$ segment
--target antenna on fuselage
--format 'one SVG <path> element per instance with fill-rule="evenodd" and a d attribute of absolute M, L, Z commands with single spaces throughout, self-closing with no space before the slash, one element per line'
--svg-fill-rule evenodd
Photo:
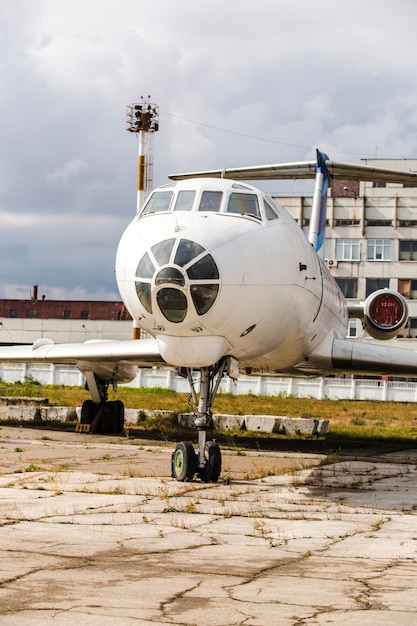
<path fill-rule="evenodd" d="M 141 95 L 141 102 L 128 105 L 126 109 L 126 130 L 136 133 L 139 137 L 138 156 L 138 175 L 137 198 L 137 213 L 143 207 L 147 191 L 152 187 L 153 173 L 153 133 L 159 131 L 159 107 L 149 102 L 150 96 L 149 94 L 146 100 Z"/>

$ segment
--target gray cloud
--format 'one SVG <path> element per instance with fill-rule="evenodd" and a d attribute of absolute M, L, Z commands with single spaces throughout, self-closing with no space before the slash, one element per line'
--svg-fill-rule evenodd
<path fill-rule="evenodd" d="M 0 297 L 23 297 L 35 282 L 47 297 L 118 298 L 114 275 L 115 251 L 125 224 L 133 217 L 136 204 L 136 166 L 137 138 L 125 131 L 125 106 L 149 94 L 160 107 L 160 131 L 155 135 L 154 184 L 164 184 L 170 172 L 310 158 L 316 146 L 326 149 L 334 158 L 358 161 L 361 156 L 413 156 L 417 154 L 416 38 L 415 29 L 417 6 L 412 0 L 371 0 L 341 5 L 330 0 L 279 0 L 237 0 L 161 1 L 152 3 L 139 0 L 16 0 L 0 3 L 2 39 L 0 43 L 0 115 L 0 212 L 1 236 Z"/>

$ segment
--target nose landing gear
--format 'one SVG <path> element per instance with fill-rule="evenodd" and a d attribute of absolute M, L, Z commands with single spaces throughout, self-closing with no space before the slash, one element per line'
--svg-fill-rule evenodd
<path fill-rule="evenodd" d="M 204 450 L 205 461 L 203 466 L 199 466 L 198 454 L 191 443 L 187 441 L 183 441 L 177 445 L 172 455 L 172 477 L 181 482 L 186 481 L 192 481 L 196 474 L 204 482 L 217 482 L 221 472 L 221 466 L 222 462 L 220 449 L 218 445 L 215 441 L 209 441 L 205 443 Z"/>
<path fill-rule="evenodd" d="M 191 369 L 186 367 L 186 373 L 190 386 L 192 398 L 197 409 L 194 419 L 194 423 L 198 430 L 198 447 L 196 452 L 190 442 L 183 441 L 178 444 L 172 456 L 172 477 L 179 481 L 192 481 L 196 474 L 203 482 L 217 482 L 221 472 L 222 461 L 220 448 L 215 441 L 207 441 L 207 430 L 211 421 L 211 407 L 216 395 L 222 378 L 225 372 L 229 359 L 225 357 L 214 366 L 210 367 L 204 367 L 200 369 L 200 396 L 199 401 L 195 388 Z"/>

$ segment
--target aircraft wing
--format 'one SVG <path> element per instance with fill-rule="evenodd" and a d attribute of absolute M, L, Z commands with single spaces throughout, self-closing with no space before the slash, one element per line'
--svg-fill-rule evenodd
<path fill-rule="evenodd" d="M 370 340 L 339 339 L 335 339 L 333 343 L 331 360 L 332 370 L 349 373 L 357 373 L 379 375 L 408 376 L 417 376 L 417 351 L 412 349 L 398 347 Z"/>
<path fill-rule="evenodd" d="M 82 365 L 87 363 L 92 364 L 114 364 L 115 369 L 118 364 L 135 365 L 141 367 L 168 365 L 161 357 L 156 339 L 114 341 L 110 340 L 93 340 L 82 343 L 64 344 L 55 344 L 49 339 L 39 339 L 32 345 L 0 347 L 0 362 L 45 363 Z M 336 372 L 357 374 L 417 376 L 417 350 L 391 345 L 396 340 L 391 340 L 389 344 L 374 340 L 334 339 L 330 351 L 325 349 L 311 356 L 308 363 L 299 364 L 292 373 L 296 375 L 313 374 L 318 376 Z"/>
<path fill-rule="evenodd" d="M 417 377 L 417 350 L 401 347 L 401 340 L 394 339 L 387 341 L 382 341 L 371 339 L 333 339 L 330 344 L 326 340 L 309 358 L 307 362 L 299 363 L 296 367 L 296 375 L 308 374 L 318 376 L 324 376 L 332 374 L 355 374 L 379 376 L 385 375 L 411 377 Z"/>
<path fill-rule="evenodd" d="M 197 177 L 224 178 L 238 180 L 254 180 L 303 179 L 315 178 L 317 161 L 300 162 L 220 169 L 170 175 L 169 178 L 173 180 L 180 180 Z M 417 185 L 417 172 L 391 169 L 325 160 L 325 165 L 330 177 L 346 180 L 376 181 L 380 182 Z"/>
<path fill-rule="evenodd" d="M 32 345 L 0 347 L 0 362 L 39 362 L 61 364 L 76 364 L 82 362 L 128 363 L 133 365 L 144 366 L 160 365 L 165 363 L 160 355 L 157 342 L 153 339 L 116 341 L 110 340 L 91 340 L 83 343 L 55 344 L 49 339 L 39 339 Z"/>

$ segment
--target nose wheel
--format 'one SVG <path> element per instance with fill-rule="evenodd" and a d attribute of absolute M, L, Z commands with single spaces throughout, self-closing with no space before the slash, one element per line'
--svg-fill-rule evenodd
<path fill-rule="evenodd" d="M 217 482 L 221 472 L 222 461 L 220 448 L 217 443 L 213 441 L 209 441 L 204 445 L 205 466 L 198 469 L 198 474 L 202 481 L 207 482 Z"/>
<path fill-rule="evenodd" d="M 178 443 L 172 455 L 172 477 L 179 481 L 190 481 L 194 479 L 197 467 L 197 457 L 194 448 L 190 442 L 184 441 L 179 443 Z"/>
<path fill-rule="evenodd" d="M 221 473 L 222 460 L 220 448 L 215 441 L 209 441 L 204 444 L 204 466 L 199 467 L 199 455 L 190 442 L 184 441 L 178 443 L 172 455 L 172 477 L 181 482 L 193 480 L 196 474 L 204 482 L 217 482 Z"/>

